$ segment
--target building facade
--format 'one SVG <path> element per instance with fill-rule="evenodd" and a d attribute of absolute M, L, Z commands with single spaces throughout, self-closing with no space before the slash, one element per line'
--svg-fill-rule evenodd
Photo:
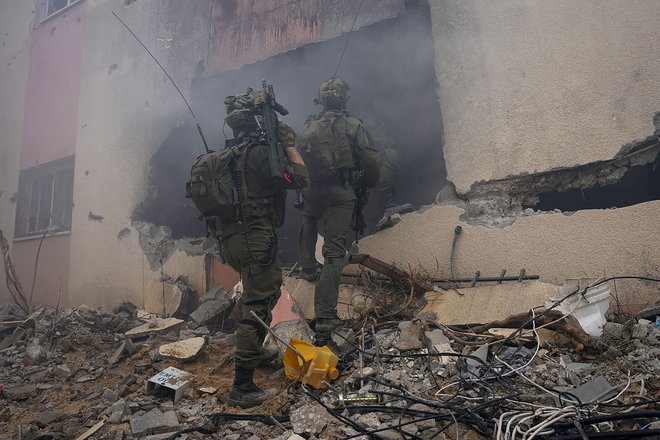
<path fill-rule="evenodd" d="M 296 129 L 315 108 L 312 102 L 317 85 L 335 72 L 353 87 L 349 109 L 363 117 L 383 146 L 398 151 L 400 168 L 398 201 L 412 201 L 421 210 L 406 216 L 400 224 L 361 241 L 361 249 L 387 261 L 449 273 L 449 253 L 455 225 L 464 227 L 455 258 L 459 275 L 488 274 L 524 269 L 549 281 L 617 275 L 660 276 L 658 144 L 654 116 L 660 109 L 660 62 L 657 56 L 659 4 L 651 0 L 547 2 L 428 0 L 263 0 L 173 0 L 153 2 L 134 0 L 9 0 L 0 4 L 3 44 L 0 48 L 1 83 L 0 228 L 10 240 L 11 254 L 26 292 L 33 292 L 35 303 L 113 305 L 124 299 L 156 309 L 173 284 L 164 282 L 184 276 L 198 293 L 213 283 L 232 284 L 236 277 L 214 261 L 214 250 L 183 191 L 191 161 L 204 150 L 188 109 L 166 75 L 116 17 L 124 21 L 163 66 L 189 102 L 212 147 L 222 144 L 223 97 L 268 79 L 291 113 L 287 120 Z M 628 302 L 642 303 L 660 292 L 656 286 L 630 282 L 617 289 Z M 280 234 L 285 259 L 294 259 L 296 212 L 289 209 L 288 225 Z M 4 282 L 0 286 L 0 302 L 10 300 Z"/>

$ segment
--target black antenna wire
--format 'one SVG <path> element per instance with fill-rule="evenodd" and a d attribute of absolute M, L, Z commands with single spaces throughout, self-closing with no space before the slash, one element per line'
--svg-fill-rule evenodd
<path fill-rule="evenodd" d="M 353 23 L 347 37 L 345 45 L 343 49 L 338 63 L 335 71 L 331 79 L 335 79 L 341 64 L 345 52 L 349 43 L 351 35 L 353 31 L 360 11 L 362 3 L 362 0 L 360 0 Z"/>
<path fill-rule="evenodd" d="M 146 51 L 162 70 L 173 85 L 185 103 L 197 127 L 199 133 L 204 145 L 206 152 L 209 153 L 210 151 L 206 140 L 203 134 L 202 130 L 192 109 L 185 97 L 170 75 L 161 64 L 130 28 L 126 24 L 114 11 L 112 13 L 117 19 L 128 31 Z"/>

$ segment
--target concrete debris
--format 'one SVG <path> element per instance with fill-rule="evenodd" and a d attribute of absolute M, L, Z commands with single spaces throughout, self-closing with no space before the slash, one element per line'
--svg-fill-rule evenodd
<path fill-rule="evenodd" d="M 6 423 L 10 421 L 12 416 L 12 415 L 11 411 L 9 407 L 6 407 L 0 410 L 0 423 Z"/>
<path fill-rule="evenodd" d="M 141 416 L 134 416 L 130 418 L 130 425 L 133 435 L 142 436 L 152 434 L 158 434 L 175 431 L 180 428 L 179 421 L 175 412 L 173 411 L 161 412 L 159 409 L 155 408 Z"/>
<path fill-rule="evenodd" d="M 131 415 L 132 413 L 126 401 L 122 398 L 113 403 L 110 408 L 109 411 L 110 414 L 107 420 L 110 423 L 122 423 L 126 417 Z"/>
<path fill-rule="evenodd" d="M 660 300 L 648 306 L 639 312 L 635 315 L 637 318 L 641 318 L 650 320 L 655 321 L 656 317 L 660 316 Z"/>
<path fill-rule="evenodd" d="M 68 415 L 61 413 L 49 411 L 44 411 L 39 414 L 36 420 L 36 425 L 42 428 L 46 427 L 53 423 L 63 419 Z"/>
<path fill-rule="evenodd" d="M 232 303 L 225 291 L 220 287 L 218 287 L 208 292 L 200 299 L 202 302 L 196 310 L 190 314 L 190 318 L 197 326 L 201 326 L 209 324 L 216 326 L 221 323 L 219 317 L 231 307 Z"/>
<path fill-rule="evenodd" d="M 112 356 L 109 360 L 109 365 L 115 365 L 121 360 L 124 355 L 129 356 L 133 354 L 135 350 L 135 348 L 132 342 L 129 338 L 126 338 Z"/>
<path fill-rule="evenodd" d="M 137 338 L 144 337 L 155 334 L 164 333 L 167 331 L 172 331 L 183 323 L 183 320 L 175 318 L 158 318 L 150 324 L 149 322 L 141 325 L 130 330 L 125 333 L 128 338 Z"/>
<path fill-rule="evenodd" d="M 193 360 L 201 351 L 205 344 L 205 339 L 202 337 L 196 337 L 162 345 L 159 349 L 159 354 L 164 358 L 185 361 Z"/>
<path fill-rule="evenodd" d="M 305 280 L 284 276 L 284 283 L 294 308 L 299 317 L 309 320 L 314 319 L 314 304 L 315 284 Z M 337 313 L 341 319 L 353 319 L 363 311 L 372 308 L 373 304 L 366 293 L 364 287 L 347 284 L 341 284 L 339 288 L 339 295 Z"/>
<path fill-rule="evenodd" d="M 408 350 L 417 350 L 422 348 L 423 344 L 421 340 L 422 327 L 420 322 L 415 322 L 405 321 L 398 324 L 399 334 L 398 338 L 394 344 L 396 348 L 403 351 Z"/>
<path fill-rule="evenodd" d="M 23 324 L 1 325 L 0 341 L 6 345 L 0 356 L 0 440 L 17 438 L 20 425 L 22 438 L 94 438 L 114 440 L 170 437 L 179 430 L 187 430 L 179 439 L 279 440 L 330 439 L 354 436 L 388 438 L 495 438 L 500 416 L 515 428 L 518 419 L 549 420 L 569 405 L 573 410 L 552 427 L 554 436 L 581 438 L 573 422 L 579 419 L 588 435 L 595 430 L 588 420 L 594 414 L 605 415 L 621 411 L 616 405 L 626 404 L 626 414 L 634 417 L 660 397 L 660 331 L 651 320 L 604 323 L 601 338 L 587 336 L 576 320 L 554 310 L 516 313 L 515 301 L 524 302 L 529 294 L 520 286 L 528 284 L 532 304 L 542 304 L 557 293 L 537 282 L 523 282 L 483 290 L 461 289 L 463 296 L 448 291 L 434 300 L 436 315 L 425 312 L 424 294 L 392 283 L 371 287 L 342 285 L 369 295 L 374 300 L 372 306 L 351 308 L 352 320 L 333 334 L 341 352 L 340 377 L 326 391 L 308 393 L 299 384 L 290 385 L 281 371 L 258 368 L 254 380 L 259 386 L 278 388 L 283 393 L 253 411 L 228 409 L 225 399 L 232 383 L 235 317 L 225 314 L 227 329 L 221 334 L 212 320 L 203 325 L 189 317 L 187 321 L 151 316 L 151 322 L 140 322 L 138 308 L 128 303 L 113 308 L 38 309 L 30 316 L 16 320 Z M 312 342 L 313 334 L 306 319 L 293 319 L 273 325 L 276 333 L 286 340 L 295 337 Z M 614 432 L 637 430 L 654 420 L 640 418 L 608 422 L 608 430 Z M 218 290 L 202 297 L 201 305 L 221 299 L 225 292 Z M 496 311 L 488 292 L 494 292 L 506 304 Z M 301 312 L 298 299 L 291 295 L 290 310 Z M 534 417 L 537 408 L 550 408 L 552 412 Z M 326 407 L 332 409 L 343 421 L 331 416 Z M 10 322 L 0 314 L 0 324 Z"/>
<path fill-rule="evenodd" d="M 61 364 L 54 367 L 53 371 L 53 375 L 59 378 L 67 380 L 74 376 L 80 368 L 79 366 L 72 363 L 66 364 Z"/>
<path fill-rule="evenodd" d="M 160 281 L 152 284 L 145 298 L 145 310 L 152 313 L 160 315 L 164 317 L 176 317 L 181 318 L 186 316 L 188 312 L 187 307 L 191 296 L 194 290 L 190 285 L 185 277 L 177 277 L 175 280 L 165 274 Z"/>
<path fill-rule="evenodd" d="M 11 386 L 4 387 L 3 393 L 3 397 L 10 400 L 17 401 L 23 401 L 28 399 L 37 395 L 37 388 L 35 384 L 25 384 L 27 385 Z"/>
<path fill-rule="evenodd" d="M 308 324 L 302 319 L 290 321 L 284 321 L 277 324 L 272 329 L 279 338 L 285 341 L 288 341 L 294 337 L 303 341 L 311 343 L 313 342 L 314 334 Z M 279 347 L 282 351 L 286 350 L 286 347 L 278 341 L 277 342 Z"/>
<path fill-rule="evenodd" d="M 317 404 L 310 404 L 309 406 L 301 407 L 291 412 L 291 419 L 293 430 L 296 434 L 318 435 L 323 430 L 328 423 L 331 416 L 326 412 L 324 408 Z"/>

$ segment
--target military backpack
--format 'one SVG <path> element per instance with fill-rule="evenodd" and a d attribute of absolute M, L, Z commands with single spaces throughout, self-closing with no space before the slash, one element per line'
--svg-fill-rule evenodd
<path fill-rule="evenodd" d="M 193 164 L 191 170 L 191 179 L 186 185 L 186 197 L 191 198 L 194 204 L 203 216 L 210 217 L 226 218 L 234 214 L 238 199 L 238 195 L 232 169 L 242 154 L 240 149 L 233 147 L 200 155 Z"/>
<path fill-rule="evenodd" d="M 308 119 L 297 137 L 296 146 L 306 164 L 310 170 L 310 180 L 320 182 L 329 181 L 342 170 L 354 170 L 361 169 L 364 174 L 363 178 L 366 186 L 371 187 L 377 185 L 380 160 L 376 149 L 361 149 L 354 143 L 359 130 L 365 130 L 358 119 L 349 116 L 344 112 L 338 112 L 326 111 Z"/>

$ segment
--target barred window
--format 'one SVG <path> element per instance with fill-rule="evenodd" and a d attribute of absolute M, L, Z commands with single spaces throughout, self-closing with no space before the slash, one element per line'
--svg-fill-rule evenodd
<path fill-rule="evenodd" d="M 42 234 L 47 228 L 51 233 L 70 231 L 73 202 L 74 155 L 66 158 L 51 162 L 21 171 L 19 178 L 19 187 L 16 214 L 15 238 L 25 237 Z"/>
<path fill-rule="evenodd" d="M 83 0 L 39 0 L 35 3 L 37 10 L 37 16 L 43 21 L 57 14 L 75 4 Z"/>

